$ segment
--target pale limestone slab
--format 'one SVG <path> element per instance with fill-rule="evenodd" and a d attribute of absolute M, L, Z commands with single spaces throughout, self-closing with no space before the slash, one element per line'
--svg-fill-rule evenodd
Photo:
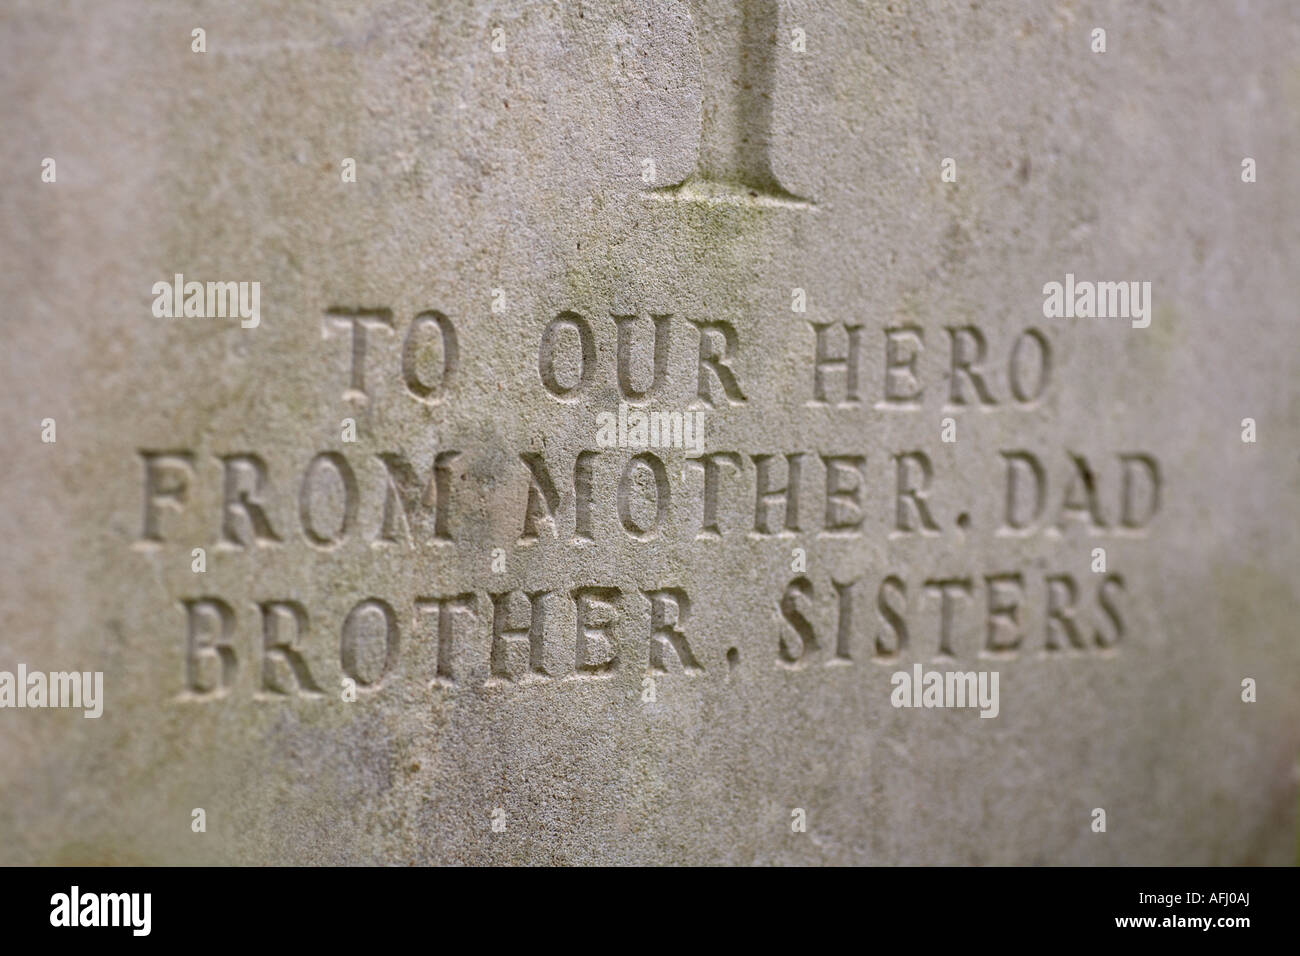
<path fill-rule="evenodd" d="M 1226 5 L 950 3 L 173 3 L 9 3 L 0 20 L 4 363 L 0 669 L 103 672 L 103 716 L 67 709 L 0 709 L 0 863 L 1285 863 L 1295 860 L 1300 694 L 1297 600 L 1297 131 L 1300 127 L 1300 10 L 1284 2 Z M 892 674 L 923 670 L 999 673 L 999 714 L 891 706 Z M 1150 282 L 1151 322 L 1043 316 L 1044 284 L 1082 280 Z M 600 448 L 597 416 L 630 408 L 704 416 L 703 461 L 681 449 Z M 260 283 L 260 320 L 154 316 L 154 283 L 186 279 Z M 1042 521 L 1018 534 L 1033 465 L 1042 465 L 1047 490 Z M 506 594 L 508 640 L 493 653 L 494 595 Z M 233 666 L 208 645 L 228 607 Z M 223 505 L 244 492 L 264 508 L 265 525 Z M 528 644 L 529 597 L 540 592 L 545 621 Z M 780 495 L 797 454 L 797 516 Z M 1079 646 L 1060 621 L 1071 585 Z"/>

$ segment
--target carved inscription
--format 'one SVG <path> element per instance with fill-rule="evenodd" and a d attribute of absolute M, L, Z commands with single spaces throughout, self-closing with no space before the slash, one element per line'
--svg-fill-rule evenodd
<path fill-rule="evenodd" d="M 1113 652 L 1131 637 L 1132 582 L 1123 569 L 1099 567 L 961 561 L 960 542 L 979 533 L 990 549 L 1039 541 L 1087 551 L 1111 539 L 1144 537 L 1160 514 L 1166 476 L 1155 453 L 1125 448 L 1106 453 L 1021 446 L 966 450 L 964 461 L 992 481 L 974 490 L 947 466 L 936 441 L 895 448 L 847 442 L 688 449 L 601 447 L 518 449 L 512 475 L 491 483 L 492 509 L 514 517 L 511 551 L 587 546 L 612 534 L 629 550 L 684 544 L 699 549 L 704 567 L 716 547 L 759 545 L 792 568 L 771 597 L 770 663 L 779 670 L 915 658 L 1012 658 L 1028 652 L 1057 658 Z M 688 677 L 735 670 L 742 658 L 734 645 L 711 659 L 693 625 L 699 616 L 688 581 L 622 581 L 612 572 L 602 579 L 558 580 L 525 591 L 503 588 L 486 577 L 474 589 L 361 595 L 335 620 L 288 594 L 217 595 L 200 590 L 180 599 L 179 698 L 201 702 L 243 692 L 256 699 L 332 698 L 341 682 L 363 695 L 380 691 L 399 674 L 446 693 L 468 685 L 525 687 L 550 681 L 607 680 L 623 669 Z M 344 443 L 341 448 L 303 449 L 290 473 L 274 473 L 258 449 L 238 447 L 205 454 L 171 444 L 137 450 L 142 492 L 137 549 L 152 552 L 207 546 L 235 555 L 273 548 L 348 553 L 350 548 L 443 552 L 472 567 L 487 567 L 497 549 L 465 534 L 461 501 L 480 495 L 460 449 L 417 447 L 359 453 Z M 936 326 L 809 321 L 797 328 L 807 392 L 793 407 L 840 416 L 941 413 L 975 408 L 1014 416 L 1038 408 L 1054 385 L 1055 342 L 1036 326 L 992 335 L 973 325 Z M 756 387 L 744 337 L 728 321 L 663 313 L 587 315 L 568 309 L 538 323 L 535 399 L 589 414 L 592 394 L 614 390 L 631 415 L 669 398 L 712 413 L 749 413 Z M 426 405 L 450 400 L 452 384 L 474 364 L 450 315 L 432 308 L 401 321 L 386 307 L 333 307 L 323 310 L 323 337 L 344 349 L 340 402 L 368 405 L 376 374 L 393 376 L 406 400 Z M 953 556 L 930 570 L 899 558 L 879 566 L 806 562 L 818 541 L 880 543 L 897 550 L 932 539 L 954 543 Z M 179 539 L 172 528 L 200 500 L 211 503 L 207 540 Z M 401 342 L 399 364 L 385 369 L 373 358 L 375 336 Z M 322 641 L 338 651 L 322 657 Z"/>

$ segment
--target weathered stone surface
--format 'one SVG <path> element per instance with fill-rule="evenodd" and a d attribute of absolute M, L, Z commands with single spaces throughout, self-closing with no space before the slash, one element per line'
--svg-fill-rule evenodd
<path fill-rule="evenodd" d="M 1 33 L 4 366 L 0 670 L 103 671 L 103 717 L 66 709 L 0 709 L 0 862 L 949 863 L 1280 863 L 1294 859 L 1300 719 L 1297 566 L 1297 131 L 1300 127 L 1300 14 L 1286 2 L 1226 5 L 951 3 L 124 3 L 8 3 Z M 925 670 L 998 672 L 999 713 L 891 706 L 892 674 Z M 596 418 L 633 408 L 704 415 L 704 463 L 680 449 L 601 448 Z M 1044 317 L 1044 284 L 1081 280 L 1150 282 L 1151 320 Z M 260 320 L 156 317 L 154 283 L 186 280 L 260 282 Z M 1042 466 L 1048 487 L 1041 521 L 1015 532 L 1031 504 L 1024 453 Z M 207 642 L 219 606 L 231 614 L 228 671 Z M 780 489 L 799 453 L 797 514 L 759 488 Z M 494 596 L 505 593 L 511 642 L 493 649 Z M 529 648 L 529 593 L 546 615 Z M 264 505 L 264 518 L 237 507 L 242 490 Z M 1074 636 L 1059 610 L 1074 588 Z M 955 367 L 973 359 L 985 391 Z"/>

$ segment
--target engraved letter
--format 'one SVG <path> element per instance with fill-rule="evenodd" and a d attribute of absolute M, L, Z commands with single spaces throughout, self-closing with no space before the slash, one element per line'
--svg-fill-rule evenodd
<path fill-rule="evenodd" d="M 667 672 L 667 652 L 671 649 L 687 672 L 704 670 L 686 642 L 685 629 L 690 612 L 690 603 L 685 591 L 679 588 L 669 588 L 655 591 L 642 591 L 650 603 L 650 626 L 649 666 L 652 670 Z"/>
<path fill-rule="evenodd" d="M 356 682 L 359 688 L 376 689 L 396 663 L 399 641 L 399 630 L 394 610 L 383 600 L 373 598 L 359 601 L 344 619 L 341 643 L 341 661 L 344 674 Z"/>
<path fill-rule="evenodd" d="M 426 311 L 415 316 L 403 344 L 402 364 L 403 374 L 407 389 L 415 397 L 430 404 L 435 404 L 440 401 L 440 393 L 445 392 L 458 366 L 459 359 L 457 338 L 454 327 L 447 316 L 437 311 Z M 420 359 L 427 354 L 428 348 L 417 341 L 417 332 L 429 326 L 435 327 L 440 334 L 442 355 L 442 370 L 439 382 L 435 385 L 428 385 L 419 376 L 417 368 Z"/>
<path fill-rule="evenodd" d="M 580 674 L 601 675 L 613 670 L 618 658 L 614 629 L 618 616 L 617 609 L 614 603 L 621 594 L 617 588 L 589 587 L 579 587 L 570 592 L 576 607 L 576 636 L 575 667 Z"/>
<path fill-rule="evenodd" d="M 589 381 L 594 370 L 596 352 L 593 333 L 589 324 L 582 316 L 566 310 L 549 323 L 543 333 L 540 346 L 538 364 L 541 380 L 547 391 L 559 400 L 569 402 L 576 400 L 579 392 Z M 573 374 L 565 377 L 572 382 L 567 385 L 561 382 L 556 370 L 556 342 L 564 329 L 574 329 L 578 338 L 578 351 L 576 359 L 565 363 L 566 370 L 573 368 Z"/>
<path fill-rule="evenodd" d="M 270 601 L 259 604 L 263 622 L 263 654 L 262 691 L 277 695 L 294 695 L 296 686 L 303 696 L 315 696 L 322 691 L 309 672 L 306 662 L 298 648 L 309 627 L 307 610 L 298 601 Z M 286 637 L 281 634 L 281 622 L 290 622 L 293 630 L 292 636 Z"/>
<path fill-rule="evenodd" d="M 235 615 L 233 610 L 226 602 L 214 597 L 181 600 L 187 614 L 186 695 L 208 699 L 221 697 L 231 689 L 237 665 L 237 658 L 230 641 L 234 629 Z"/>
<path fill-rule="evenodd" d="M 160 528 L 160 509 L 165 506 L 180 511 L 187 500 L 189 482 L 193 475 L 193 455 L 186 451 L 142 451 L 140 455 L 144 464 L 144 511 L 142 541 L 161 545 L 163 539 Z"/>

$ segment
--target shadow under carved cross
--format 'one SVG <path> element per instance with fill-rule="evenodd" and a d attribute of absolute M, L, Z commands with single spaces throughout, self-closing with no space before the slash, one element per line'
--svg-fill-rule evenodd
<path fill-rule="evenodd" d="M 776 179 L 770 164 L 772 93 L 776 65 L 778 20 L 777 0 L 691 0 L 691 13 L 702 60 L 702 99 L 699 153 L 695 171 L 681 183 L 647 192 L 651 198 L 719 202 L 740 202 L 808 208 L 814 204 L 785 190 Z"/>

